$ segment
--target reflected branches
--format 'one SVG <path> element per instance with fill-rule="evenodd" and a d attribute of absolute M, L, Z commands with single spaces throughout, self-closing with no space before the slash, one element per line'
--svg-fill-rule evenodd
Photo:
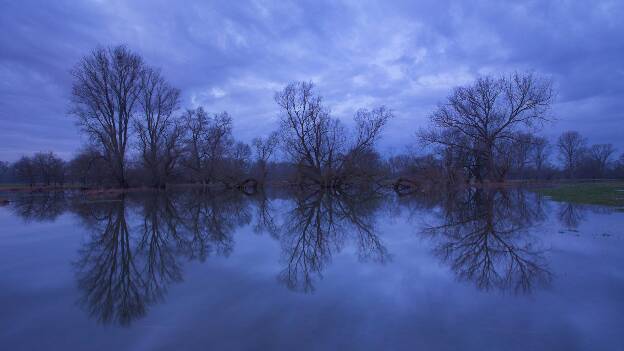
<path fill-rule="evenodd" d="M 431 236 L 437 243 L 435 254 L 448 263 L 460 279 L 473 282 L 480 289 L 489 290 L 494 288 L 526 293 L 531 291 L 535 283 L 548 284 L 551 278 L 542 249 L 536 237 L 529 233 L 528 229 L 543 221 L 545 216 L 541 203 L 537 197 L 527 198 L 527 193 L 520 191 L 513 191 L 473 189 L 453 194 L 444 204 L 441 216 L 441 224 L 425 228 L 424 233 Z"/>
<path fill-rule="evenodd" d="M 27 196 L 20 196 L 15 198 L 11 203 L 11 210 L 18 216 L 27 222 L 34 221 L 38 222 L 47 221 L 53 221 L 67 210 L 66 194 L 62 191 L 49 191 Z"/>
<path fill-rule="evenodd" d="M 126 218 L 126 208 L 124 199 L 117 201 L 109 201 L 105 205 L 94 208 L 88 222 L 92 233 L 90 239 L 79 252 L 79 259 L 76 263 L 78 285 L 82 292 L 81 304 L 87 308 L 91 316 L 104 323 L 114 322 L 125 326 L 146 313 L 146 306 L 150 303 L 150 299 L 153 295 L 142 274 L 142 269 L 138 267 L 136 257 L 136 248 L 132 241 Z"/>
<path fill-rule="evenodd" d="M 182 281 L 183 272 L 181 258 L 204 260 L 210 252 L 215 251 L 220 254 L 228 254 L 233 248 L 232 236 L 236 227 L 249 222 L 249 212 L 244 204 L 231 197 L 182 193 L 175 196 L 169 193 L 155 192 L 137 198 L 123 197 L 86 203 L 76 206 L 77 212 L 90 232 L 90 237 L 79 252 L 79 258 L 75 263 L 78 285 L 82 292 L 81 303 L 96 320 L 106 324 L 111 323 L 127 325 L 144 316 L 150 306 L 163 300 L 170 284 Z"/>
<path fill-rule="evenodd" d="M 352 239 L 356 244 L 358 255 L 362 260 L 369 259 L 384 263 L 388 257 L 388 252 L 375 231 L 375 213 L 380 207 L 383 196 L 375 192 L 358 190 L 352 193 L 344 192 L 321 191 L 307 192 L 295 194 L 295 206 L 287 215 L 280 239 L 282 246 L 282 260 L 286 266 L 279 275 L 278 279 L 286 285 L 289 289 L 306 292 L 313 292 L 315 277 L 322 278 L 322 272 L 334 253 L 340 252 L 346 241 Z"/>
<path fill-rule="evenodd" d="M 76 279 L 81 292 L 81 303 L 93 318 L 101 322 L 128 325 L 145 315 L 150 307 L 165 300 L 169 287 L 183 280 L 185 262 L 193 260 L 203 261 L 214 255 L 230 256 L 235 247 L 235 235 L 243 226 L 258 234 L 265 233 L 280 244 L 280 269 L 268 274 L 277 274 L 279 282 L 294 291 L 312 292 L 335 256 L 349 248 L 360 260 L 384 264 L 391 256 L 378 231 L 379 216 L 384 210 L 386 221 L 407 211 L 407 218 L 421 217 L 425 213 L 433 213 L 436 223 L 427 224 L 422 232 L 434 242 L 434 252 L 454 273 L 459 279 L 471 282 L 483 290 L 502 290 L 528 294 L 537 284 L 548 284 L 551 280 L 544 249 L 539 240 L 539 224 L 546 220 L 545 204 L 539 196 L 519 189 L 497 190 L 476 189 L 415 192 L 409 196 L 393 197 L 372 186 L 351 186 L 337 190 L 316 188 L 312 191 L 285 189 L 265 189 L 252 196 L 236 191 L 215 192 L 207 187 L 176 191 L 132 192 L 119 196 L 90 198 L 80 193 L 53 192 L 17 198 L 9 203 L 11 210 L 27 220 L 53 220 L 65 211 L 69 211 L 79 218 L 89 234 L 74 261 Z M 585 207 L 561 203 L 557 213 L 564 225 L 574 229 L 582 219 Z"/>

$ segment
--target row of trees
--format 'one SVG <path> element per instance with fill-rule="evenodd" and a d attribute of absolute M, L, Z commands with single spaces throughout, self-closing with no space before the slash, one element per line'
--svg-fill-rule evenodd
<path fill-rule="evenodd" d="M 11 165 L 7 162 L 0 162 L 0 180 L 7 181 L 11 179 L 15 179 L 27 183 L 31 186 L 35 184 L 54 185 L 63 185 L 66 180 L 66 162 L 51 152 L 39 152 L 31 156 L 24 156 Z"/>
<path fill-rule="evenodd" d="M 550 80 L 530 73 L 517 73 L 507 76 L 478 78 L 473 84 L 455 88 L 445 102 L 440 104 L 431 115 L 429 126 L 417 132 L 419 141 L 429 149 L 430 153 L 397 155 L 384 160 L 375 147 L 386 124 L 394 115 L 386 106 L 357 110 L 351 129 L 333 116 L 311 82 L 293 82 L 274 95 L 279 111 L 279 128 L 265 138 L 255 138 L 251 145 L 235 140 L 232 133 L 233 118 L 226 112 L 211 114 L 202 107 L 180 109 L 180 91 L 167 82 L 159 70 L 147 65 L 141 57 L 124 46 L 97 49 L 83 58 L 73 69 L 71 112 L 81 129 L 92 141 L 67 163 L 51 153 L 40 153 L 21 159 L 13 165 L 0 164 L 0 171 L 25 183 L 60 184 L 69 181 L 89 185 L 126 187 L 144 185 L 160 188 L 173 181 L 206 184 L 220 183 L 228 187 L 243 187 L 265 182 L 272 170 L 271 178 L 326 188 L 340 188 L 357 181 L 378 181 L 385 178 L 426 179 L 450 183 L 465 182 L 501 182 L 509 178 L 597 177 L 622 176 L 622 162 L 614 162 L 615 149 L 609 144 L 589 145 L 578 132 L 566 132 L 553 144 L 537 134 L 538 129 L 553 119 L 549 111 L 555 95 Z M 551 155 L 556 150 L 564 170 L 556 170 Z M 282 163 L 272 161 L 278 150 L 282 150 Z"/>
<path fill-rule="evenodd" d="M 155 187 L 163 187 L 172 177 L 177 167 L 183 165 L 188 168 L 194 180 L 205 183 L 218 176 L 214 169 L 231 156 L 249 157 L 249 147 L 236 144 L 231 135 L 232 120 L 226 112 L 211 116 L 201 108 L 187 110 L 181 115 L 177 114 L 180 104 L 180 91 L 169 84 L 158 70 L 148 66 L 141 57 L 122 46 L 112 48 L 99 48 L 81 60 L 73 70 L 72 101 L 72 114 L 76 116 L 79 126 L 95 143 L 88 151 L 105 164 L 119 187 L 128 187 L 128 156 L 131 140 L 135 141 L 137 158 L 143 167 L 147 183 Z"/>
<path fill-rule="evenodd" d="M 469 181 L 480 183 L 485 182 L 502 182 L 510 178 L 528 179 L 535 178 L 595 178 L 624 176 L 624 156 L 615 161 L 615 148 L 610 144 L 599 144 L 588 146 L 585 138 L 573 131 L 563 133 L 553 145 L 537 132 L 545 125 L 553 120 L 550 109 L 554 96 L 551 80 L 529 73 L 515 73 L 507 76 L 478 78 L 473 84 L 455 88 L 449 97 L 431 114 L 428 128 L 419 130 L 418 136 L 421 143 L 433 151 L 426 156 L 406 155 L 396 156 L 390 160 L 391 166 L 404 176 L 417 175 L 431 179 L 444 179 L 450 183 Z M 562 168 L 556 167 L 552 156 L 555 151 Z"/>
<path fill-rule="evenodd" d="M 563 170 L 568 178 L 581 177 L 598 177 L 611 176 L 613 177 L 624 176 L 624 153 L 620 155 L 619 159 L 615 160 L 616 150 L 612 144 L 598 144 L 588 145 L 586 138 L 576 131 L 569 131 L 562 134 L 557 140 L 556 146 L 559 153 L 559 158 L 563 166 Z"/>
<path fill-rule="evenodd" d="M 495 167 L 500 176 L 493 181 L 502 181 L 506 179 L 581 179 L 624 178 L 624 153 L 618 155 L 612 144 L 588 144 L 586 138 L 576 131 L 566 131 L 553 141 L 544 137 L 525 133 L 518 133 L 516 139 L 505 148 L 503 154 L 496 158 Z M 475 154 L 458 147 L 436 147 L 433 152 L 425 155 L 409 154 L 400 154 L 389 157 L 387 161 L 391 174 L 398 178 L 417 180 L 436 180 L 448 183 L 479 181 L 474 169 L 479 167 Z"/>
<path fill-rule="evenodd" d="M 423 155 L 411 154 L 401 154 L 383 158 L 372 149 L 359 155 L 359 161 L 333 168 L 321 163 L 320 172 L 304 160 L 299 163 L 275 162 L 272 158 L 280 143 L 280 135 L 276 132 L 265 138 L 255 138 L 250 146 L 238 142 L 230 149 L 231 154 L 207 150 L 199 151 L 211 144 L 197 140 L 192 144 L 194 151 L 183 157 L 171 168 L 163 168 L 165 176 L 160 181 L 209 183 L 211 179 L 220 179 L 231 186 L 242 179 L 252 178 L 263 184 L 268 179 L 286 182 L 300 181 L 319 182 L 334 182 L 334 186 L 339 186 L 342 179 L 351 178 L 370 180 L 397 179 L 412 179 L 416 178 L 454 183 L 470 180 L 471 168 L 465 166 L 461 158 L 444 148 L 437 153 Z M 552 142 L 543 137 L 524 134 L 513 144 L 506 163 L 496 165 L 502 170 L 504 166 L 509 179 L 624 178 L 624 154 L 617 156 L 617 150 L 610 144 L 588 144 L 586 138 L 576 131 L 567 131 Z M 81 150 L 72 160 L 66 161 L 51 152 L 24 156 L 14 163 L 0 162 L 0 182 L 19 182 L 31 185 L 61 186 L 66 183 L 95 187 L 114 186 L 108 165 L 96 148 L 91 147 Z M 127 165 L 130 186 L 138 186 L 152 180 L 152 171 L 145 167 L 142 159 L 135 159 Z M 187 111 L 187 114 L 198 113 L 205 116 L 205 112 L 201 109 Z"/>
<path fill-rule="evenodd" d="M 232 117 L 226 112 L 211 115 L 201 107 L 178 112 L 180 105 L 180 91 L 169 84 L 158 70 L 147 65 L 141 57 L 122 46 L 111 48 L 100 48 L 82 59 L 73 70 L 72 111 L 83 131 L 94 143 L 79 155 L 85 176 L 92 171 L 92 167 L 108 169 L 108 175 L 120 187 L 129 187 L 129 154 L 134 150 L 136 164 L 140 164 L 144 182 L 154 187 L 163 187 L 169 182 L 178 179 L 204 184 L 219 182 L 228 186 L 242 186 L 249 183 L 251 156 L 255 154 L 253 183 L 267 179 L 270 159 L 281 144 L 285 153 L 300 172 L 300 182 L 310 182 L 323 187 L 335 187 L 358 175 L 365 175 L 361 165 L 366 161 L 379 159 L 374 147 L 384 125 L 392 116 L 391 111 L 382 106 L 372 110 L 360 109 L 355 116 L 356 132 L 352 137 L 338 119 L 332 117 L 311 83 L 299 82 L 291 83 L 274 96 L 281 111 L 281 128 L 266 138 L 255 139 L 252 143 L 255 152 L 245 143 L 235 141 L 232 135 Z"/>

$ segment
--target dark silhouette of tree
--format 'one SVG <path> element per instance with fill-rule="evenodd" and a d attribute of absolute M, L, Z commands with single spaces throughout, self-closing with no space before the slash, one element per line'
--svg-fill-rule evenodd
<path fill-rule="evenodd" d="M 32 188 L 37 181 L 37 176 L 36 167 L 31 157 L 23 156 L 13 164 L 13 169 L 18 180 L 28 183 Z"/>
<path fill-rule="evenodd" d="M 73 80 L 72 89 L 72 113 L 77 117 L 78 123 L 86 134 L 93 140 L 98 143 L 104 157 L 112 171 L 119 186 L 124 187 L 128 186 L 126 170 L 128 144 L 130 135 L 130 123 L 137 110 L 137 101 L 140 97 L 141 85 L 141 77 L 144 67 L 141 57 L 134 53 L 124 46 L 95 49 L 91 54 L 82 58 L 72 71 Z"/>
<path fill-rule="evenodd" d="M 532 162 L 537 174 L 535 175 L 540 179 L 543 175 L 544 169 L 548 164 L 550 156 L 551 148 L 549 141 L 546 138 L 537 136 L 533 140 L 533 147 L 531 151 L 530 158 L 531 162 Z"/>
<path fill-rule="evenodd" d="M 173 116 L 179 105 L 179 90 L 170 86 L 164 79 L 159 71 L 149 68 L 144 68 L 140 76 L 140 91 L 138 101 L 140 112 L 134 122 L 138 137 L 141 159 L 151 178 L 151 186 L 162 189 L 170 178 L 182 152 L 181 142 L 183 130 Z"/>
<path fill-rule="evenodd" d="M 590 147 L 588 151 L 589 156 L 592 161 L 596 164 L 598 173 L 600 177 L 604 177 L 609 161 L 610 163 L 611 158 L 615 153 L 615 149 L 612 144 L 595 144 Z"/>
<path fill-rule="evenodd" d="M 281 110 L 281 126 L 280 133 L 283 144 L 284 151 L 298 167 L 304 182 L 309 181 L 322 187 L 337 187 L 356 174 L 349 174 L 349 170 L 364 156 L 374 151 L 374 145 L 387 121 L 392 117 L 392 112 L 383 106 L 370 111 L 363 109 L 358 111 L 354 119 L 356 124 L 356 129 L 354 138 L 348 138 L 347 131 L 339 120 L 331 117 L 328 110 L 322 105 L 322 98 L 315 93 L 313 83 L 299 82 L 289 83 L 282 91 L 275 93 L 275 100 Z"/>
<path fill-rule="evenodd" d="M 21 157 L 18 161 L 13 164 L 13 168 L 17 180 L 29 184 L 31 187 L 38 183 L 48 186 L 55 184 L 58 185 L 63 185 L 66 179 L 66 166 L 65 161 L 60 158 L 52 152 L 38 152 L 31 157 L 25 156 Z"/>
<path fill-rule="evenodd" d="M 575 131 L 567 131 L 560 135 L 557 141 L 557 147 L 559 151 L 559 156 L 569 177 L 570 178 L 574 177 L 575 173 L 578 168 L 587 149 L 586 143 L 586 139 L 577 132 Z"/>
<path fill-rule="evenodd" d="M 206 184 L 212 181 L 223 181 L 223 170 L 225 166 L 226 160 L 231 154 L 235 145 L 232 135 L 232 118 L 225 112 L 210 117 L 201 107 L 194 110 L 187 110 L 183 116 L 183 123 L 186 134 L 184 140 L 185 149 L 184 166 L 192 172 L 194 181 Z"/>
<path fill-rule="evenodd" d="M 498 181 L 505 179 L 505 174 L 496 160 L 507 155 L 507 145 L 518 141 L 519 133 L 541 125 L 544 121 L 549 121 L 549 109 L 553 99 L 552 82 L 530 73 L 522 74 L 516 73 L 509 76 L 503 76 L 496 78 L 490 76 L 478 78 L 472 85 L 456 88 L 445 103 L 439 105 L 430 117 L 431 129 L 419 132 L 419 137 L 424 143 L 441 146 L 463 154 L 460 158 L 475 179 L 480 182 L 484 180 Z"/>
<path fill-rule="evenodd" d="M 111 178 L 110 168 L 102 155 L 96 146 L 88 145 L 81 150 L 80 150 L 74 158 L 67 165 L 67 171 L 71 180 L 80 184 L 84 187 L 91 186 L 102 186 L 109 183 Z"/>
<path fill-rule="evenodd" d="M 274 132 L 265 138 L 259 137 L 253 139 L 252 144 L 255 150 L 255 158 L 256 164 L 258 168 L 259 174 L 259 184 L 264 185 L 268 176 L 269 169 L 268 165 L 271 158 L 275 153 L 277 147 L 279 143 L 279 138 L 278 133 Z"/>

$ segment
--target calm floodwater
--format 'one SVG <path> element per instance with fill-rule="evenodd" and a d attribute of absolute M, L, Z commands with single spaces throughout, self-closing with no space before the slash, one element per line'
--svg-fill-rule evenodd
<path fill-rule="evenodd" d="M 270 192 L 266 195 L 185 191 L 173 193 L 133 193 L 120 197 L 86 198 L 80 194 L 58 193 L 15 196 L 8 206 L 0 207 L 0 346 L 4 350 L 181 350 L 298 349 L 417 350 L 624 350 L 624 213 L 608 209 L 552 202 L 518 189 L 505 191 L 475 191 L 427 196 L 396 197 L 363 191 L 352 194 Z"/>

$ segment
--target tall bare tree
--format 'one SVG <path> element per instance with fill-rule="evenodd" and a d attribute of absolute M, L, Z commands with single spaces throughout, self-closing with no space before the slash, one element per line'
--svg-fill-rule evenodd
<path fill-rule="evenodd" d="M 534 137 L 532 151 L 530 157 L 532 163 L 535 168 L 538 178 L 542 175 L 544 167 L 547 165 L 551 150 L 550 144 L 547 138 L 536 136 L 538 137 Z"/>
<path fill-rule="evenodd" d="M 208 126 L 208 116 L 202 107 L 195 109 L 187 109 L 183 114 L 182 119 L 185 132 L 184 145 L 185 153 L 184 162 L 184 166 L 191 171 L 193 181 L 205 183 L 206 179 L 205 164 L 204 139 Z"/>
<path fill-rule="evenodd" d="M 612 144 L 595 144 L 590 147 L 589 152 L 589 156 L 594 163 L 598 166 L 598 173 L 600 177 L 604 176 L 609 162 L 611 158 L 615 152 L 615 149 Z"/>
<path fill-rule="evenodd" d="M 339 120 L 331 117 L 328 110 L 322 105 L 322 98 L 316 94 L 312 83 L 304 82 L 292 82 L 281 91 L 275 94 L 275 101 L 281 109 L 281 135 L 285 152 L 298 166 L 304 177 L 323 187 L 337 187 L 350 176 L 346 173 L 348 162 L 372 150 L 384 126 L 392 116 L 392 112 L 383 106 L 371 111 L 361 110 L 356 114 L 355 119 L 357 130 L 355 137 L 349 139 L 346 130 Z"/>
<path fill-rule="evenodd" d="M 89 185 L 101 186 L 111 179 L 110 174 L 110 170 L 105 161 L 98 147 L 88 144 L 80 150 L 68 164 L 69 177 L 74 181 L 80 183 L 85 187 Z"/>
<path fill-rule="evenodd" d="M 278 133 L 274 132 L 265 138 L 259 137 L 253 139 L 252 144 L 255 150 L 256 164 L 260 173 L 259 182 L 260 184 L 264 184 L 268 175 L 268 164 L 271 158 L 274 154 L 279 143 L 279 138 Z"/>
<path fill-rule="evenodd" d="M 23 156 L 13 164 L 13 169 L 18 180 L 27 182 L 32 188 L 37 181 L 36 167 L 31 157 Z"/>
<path fill-rule="evenodd" d="M 220 168 L 223 166 L 223 162 L 232 148 L 234 143 L 232 136 L 232 120 L 228 113 L 224 112 L 210 116 L 205 112 L 202 107 L 192 110 L 188 110 L 183 114 L 182 121 L 185 130 L 184 145 L 184 164 L 186 168 L 190 169 L 193 175 L 193 180 L 199 182 L 206 184 L 211 181 L 218 180 Z"/>
<path fill-rule="evenodd" d="M 503 146 L 516 139 L 519 132 L 528 131 L 550 120 L 549 111 L 554 95 L 551 81 L 537 76 L 531 73 L 515 73 L 508 76 L 494 77 L 488 76 L 478 78 L 472 85 L 455 88 L 445 103 L 439 105 L 430 117 L 431 129 L 419 133 L 420 139 L 426 143 L 448 147 L 467 149 L 468 153 L 476 155 L 472 165 L 474 176 L 477 181 L 490 180 L 502 180 L 505 174 L 500 174 L 495 160 L 504 152 Z M 454 143 L 457 139 L 466 141 L 460 144 Z M 456 137 L 449 138 L 449 134 Z"/>
<path fill-rule="evenodd" d="M 52 183 L 63 184 L 65 179 L 65 162 L 53 153 L 51 152 L 38 152 L 33 155 L 32 160 L 37 177 L 44 185 L 51 185 Z"/>
<path fill-rule="evenodd" d="M 557 141 L 557 147 L 559 151 L 559 156 L 569 177 L 574 178 L 575 172 L 579 165 L 583 156 L 587 149 L 586 145 L 587 143 L 585 138 L 575 131 L 567 131 L 560 135 Z"/>
<path fill-rule="evenodd" d="M 164 187 L 177 161 L 180 152 L 181 130 L 173 116 L 179 105 L 179 90 L 170 86 L 164 79 L 158 70 L 146 68 L 141 72 L 140 81 L 140 91 L 138 101 L 140 112 L 135 116 L 134 125 L 138 135 L 141 158 L 145 168 L 150 171 L 152 187 Z"/>
<path fill-rule="evenodd" d="M 104 157 L 111 168 L 120 187 L 127 187 L 126 162 L 131 120 L 135 114 L 141 86 L 141 73 L 143 69 L 143 62 L 140 56 L 132 52 L 124 46 L 118 46 L 107 48 L 99 48 L 81 59 L 71 72 L 73 77 L 72 94 L 72 105 L 71 112 L 76 116 L 83 131 L 99 144 L 102 149 Z"/>

